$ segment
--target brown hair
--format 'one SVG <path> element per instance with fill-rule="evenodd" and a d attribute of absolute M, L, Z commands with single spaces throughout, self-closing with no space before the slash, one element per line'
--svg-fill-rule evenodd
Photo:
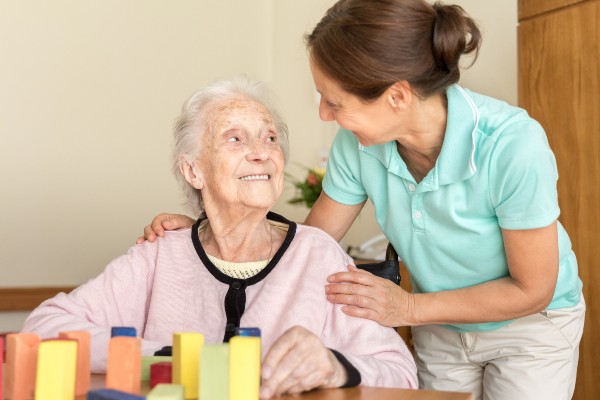
<path fill-rule="evenodd" d="M 397 81 L 407 80 L 420 97 L 425 98 L 445 91 L 448 86 L 457 82 L 460 77 L 459 61 L 462 54 L 475 53 L 475 62 L 482 37 L 476 23 L 458 5 L 445 5 L 439 2 L 432 5 L 423 0 L 340 0 L 330 8 L 311 33 L 305 35 L 306 44 L 312 61 L 327 75 L 338 83 L 346 91 L 368 101 L 378 98 L 383 92 Z"/>

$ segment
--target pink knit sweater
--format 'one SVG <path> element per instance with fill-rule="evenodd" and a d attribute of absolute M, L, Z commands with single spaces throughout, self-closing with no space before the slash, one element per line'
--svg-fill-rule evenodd
<path fill-rule="evenodd" d="M 62 293 L 42 303 L 26 320 L 23 331 L 37 333 L 44 337 L 56 337 L 59 331 L 86 330 L 92 334 L 92 371 L 99 372 L 105 371 L 108 342 L 111 326 L 134 326 L 143 340 L 142 353 L 147 356 L 166 345 L 171 345 L 173 332 L 202 332 L 206 343 L 219 343 L 223 341 L 227 319 L 223 302 L 233 280 L 219 273 L 208 260 L 199 242 L 193 242 L 191 229 L 170 232 L 153 243 L 147 242 L 130 248 L 127 254 L 114 259 L 99 276 L 82 285 L 69 294 Z M 352 261 L 332 238 L 318 229 L 291 223 L 287 238 L 269 265 L 245 288 L 246 300 L 240 326 L 262 328 L 263 357 L 278 337 L 290 327 L 300 325 L 319 336 L 325 346 L 343 354 L 360 372 L 363 386 L 417 388 L 415 363 L 405 344 L 394 330 L 371 321 L 347 316 L 325 298 L 324 287 L 328 275 L 345 270 Z"/>

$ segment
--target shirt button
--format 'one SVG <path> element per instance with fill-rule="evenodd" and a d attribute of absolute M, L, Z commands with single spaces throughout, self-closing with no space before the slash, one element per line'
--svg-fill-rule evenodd
<path fill-rule="evenodd" d="M 411 183 L 411 184 L 408 185 L 408 189 L 412 192 L 415 191 L 416 187 L 415 185 Z"/>
<path fill-rule="evenodd" d="M 422 217 L 422 213 L 420 211 L 416 211 L 414 215 L 416 219 L 420 219 Z"/>
<path fill-rule="evenodd" d="M 234 332 L 236 327 L 234 323 L 228 323 L 226 326 L 226 331 L 229 332 Z"/>
<path fill-rule="evenodd" d="M 235 290 L 239 290 L 241 287 L 242 286 L 240 282 L 235 282 L 231 284 L 231 288 L 233 288 Z"/>

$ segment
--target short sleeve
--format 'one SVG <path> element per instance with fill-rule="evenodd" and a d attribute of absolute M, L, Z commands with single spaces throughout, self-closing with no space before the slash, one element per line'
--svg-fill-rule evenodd
<path fill-rule="evenodd" d="M 323 191 L 336 202 L 347 205 L 355 205 L 364 202 L 367 198 L 366 192 L 361 180 L 361 173 L 359 143 L 355 136 L 350 132 L 341 128 L 334 139 L 327 164 L 326 174 L 323 183 Z"/>
<path fill-rule="evenodd" d="M 556 186 L 558 175 L 555 158 L 550 148 L 543 128 L 531 118 L 511 125 L 498 135 L 490 162 L 490 198 L 495 209 L 499 225 L 504 229 L 532 229 L 548 226 L 557 219 L 560 212 L 558 202 Z"/>

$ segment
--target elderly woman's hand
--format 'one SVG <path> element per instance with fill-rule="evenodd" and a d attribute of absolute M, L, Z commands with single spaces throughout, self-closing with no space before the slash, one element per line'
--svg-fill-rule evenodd
<path fill-rule="evenodd" d="M 260 394 L 261 399 L 266 399 L 286 393 L 295 394 L 317 388 L 333 388 L 343 386 L 347 380 L 346 370 L 329 349 L 324 346 L 319 337 L 301 326 L 296 326 L 287 330 L 273 345 L 263 360 L 261 373 L 262 377 L 262 382 Z"/>
<path fill-rule="evenodd" d="M 414 295 L 406 291 L 389 280 L 378 277 L 368 272 L 349 265 L 349 272 L 340 272 L 327 277 L 330 284 L 326 285 L 326 292 L 327 298 L 330 302 L 344 305 L 341 310 L 349 315 L 373 320 L 384 326 L 394 327 L 415 325 L 415 314 Z"/>
<path fill-rule="evenodd" d="M 158 215 L 152 220 L 151 224 L 146 226 L 144 229 L 144 235 L 137 238 L 136 244 L 139 244 L 147 240 L 154 243 L 157 237 L 164 237 L 164 230 L 174 230 L 183 228 L 187 228 L 193 225 L 195 221 L 191 218 L 185 215 L 177 214 L 168 214 L 164 213 Z"/>

